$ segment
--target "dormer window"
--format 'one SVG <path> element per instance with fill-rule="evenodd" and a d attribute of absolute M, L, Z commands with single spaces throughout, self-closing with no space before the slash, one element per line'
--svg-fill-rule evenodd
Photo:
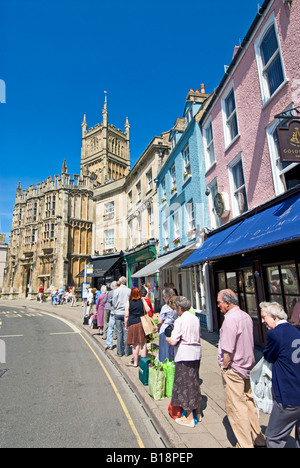
<path fill-rule="evenodd" d="M 186 123 L 187 126 L 191 121 L 193 118 L 193 110 L 192 112 L 193 108 L 191 104 L 185 115 Z"/>

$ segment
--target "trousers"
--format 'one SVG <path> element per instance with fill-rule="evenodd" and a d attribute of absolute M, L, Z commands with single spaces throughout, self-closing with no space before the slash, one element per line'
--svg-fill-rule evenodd
<path fill-rule="evenodd" d="M 278 404 L 275 400 L 272 412 L 270 418 L 268 427 L 266 432 L 267 446 L 269 448 L 285 448 L 288 439 L 294 427 L 296 431 L 296 448 L 300 448 L 300 406 L 286 406 L 279 403 Z"/>
<path fill-rule="evenodd" d="M 125 331 L 124 317 L 116 315 L 115 317 L 115 321 L 117 333 L 117 355 L 121 356 L 126 355 L 130 355 L 131 353 L 131 347 L 127 345 L 127 337 L 128 333 L 129 332 Z"/>
<path fill-rule="evenodd" d="M 250 380 L 245 379 L 230 369 L 222 370 L 222 375 L 225 394 L 225 403 L 227 415 L 228 418 L 238 443 L 238 447 L 243 448 L 254 448 L 254 445 L 259 446 L 266 446 L 265 439 L 262 433 L 258 418 L 257 410 L 253 398 L 251 389 Z"/>

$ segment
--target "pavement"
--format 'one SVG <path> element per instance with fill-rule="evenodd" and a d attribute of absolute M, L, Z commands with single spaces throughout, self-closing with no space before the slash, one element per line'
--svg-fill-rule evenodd
<path fill-rule="evenodd" d="M 224 400 L 224 394 L 221 373 L 217 361 L 219 335 L 215 333 L 210 333 L 203 329 L 201 342 L 202 348 L 202 357 L 200 369 L 200 376 L 202 399 L 202 421 L 193 428 L 185 428 L 175 423 L 168 413 L 169 397 L 159 401 L 155 401 L 148 395 L 148 387 L 143 385 L 139 379 L 138 369 L 129 366 L 132 357 L 117 357 L 116 350 L 108 350 L 106 353 L 122 373 L 152 419 L 155 425 L 161 434 L 168 448 L 230 448 L 236 446 L 236 440 L 229 423 L 226 414 Z M 77 303 L 73 308 L 69 305 L 63 305 L 51 306 L 49 302 L 41 304 L 37 301 L 27 300 L 8 300 L 0 299 L 0 305 L 10 307 L 26 307 L 30 309 L 36 309 L 50 313 L 66 319 L 88 332 L 104 351 L 106 342 L 99 334 L 97 330 L 92 330 L 89 326 L 83 325 L 81 303 Z M 260 412 L 260 423 L 264 433 L 268 424 L 269 416 Z M 262 350 L 256 347 L 255 352 L 257 361 L 262 357 Z"/>

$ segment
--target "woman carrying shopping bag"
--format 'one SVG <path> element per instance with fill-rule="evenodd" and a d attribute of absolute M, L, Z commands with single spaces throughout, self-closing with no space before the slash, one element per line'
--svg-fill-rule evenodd
<path fill-rule="evenodd" d="M 189 312 L 191 305 L 190 301 L 186 298 L 182 296 L 178 296 L 175 301 L 176 311 L 179 317 L 175 322 L 173 331 L 171 337 L 165 339 L 169 344 L 175 347 L 175 374 L 171 405 L 174 407 L 181 407 L 187 411 L 187 415 L 183 417 L 176 419 L 177 423 L 186 427 L 195 427 L 193 412 L 195 409 L 198 421 L 202 420 L 200 410 L 201 396 L 199 380 L 199 374 L 201 355 L 201 346 L 200 341 L 201 331 L 200 320 Z"/>
<path fill-rule="evenodd" d="M 147 338 L 144 331 L 142 326 L 141 319 L 145 312 L 148 313 L 150 309 L 146 302 L 141 296 L 141 294 L 138 288 L 135 287 L 131 289 L 131 293 L 128 301 L 125 307 L 125 318 L 124 316 L 125 331 L 128 330 L 127 343 L 128 346 L 132 345 L 133 357 L 133 367 L 138 367 L 139 363 L 139 353 L 141 353 L 141 357 L 146 357 L 147 353 L 146 342 L 147 344 Z"/>

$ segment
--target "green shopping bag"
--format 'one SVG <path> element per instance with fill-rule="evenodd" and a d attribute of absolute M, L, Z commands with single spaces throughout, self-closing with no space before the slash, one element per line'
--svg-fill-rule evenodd
<path fill-rule="evenodd" d="M 149 395 L 155 400 L 160 400 L 164 398 L 165 396 L 165 373 L 162 368 L 150 367 L 149 370 Z"/>
<path fill-rule="evenodd" d="M 163 369 L 165 373 L 166 379 L 165 394 L 168 398 L 172 398 L 172 393 L 174 380 L 175 374 L 175 366 L 174 361 L 170 362 L 168 358 L 163 362 Z"/>

